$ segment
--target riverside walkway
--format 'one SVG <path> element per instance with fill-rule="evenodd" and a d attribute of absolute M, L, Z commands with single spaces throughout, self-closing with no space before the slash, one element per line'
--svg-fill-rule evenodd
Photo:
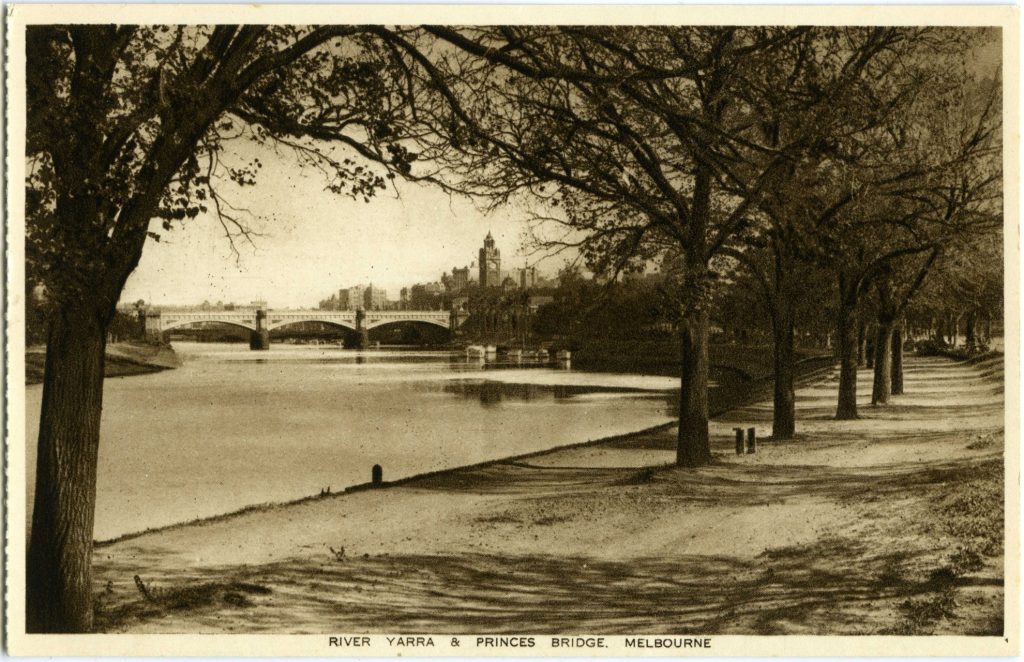
<path fill-rule="evenodd" d="M 96 590 L 109 586 L 97 623 L 114 632 L 431 632 L 831 634 L 994 634 L 1002 631 L 1003 358 L 967 364 L 936 358 L 907 357 L 905 394 L 886 407 L 870 407 L 870 371 L 860 374 L 861 421 L 834 421 L 836 375 L 798 391 L 798 437 L 785 443 L 762 440 L 757 455 L 734 455 L 732 427 L 756 425 L 765 437 L 772 419 L 770 402 L 741 407 L 715 419 L 711 427 L 716 463 L 696 471 L 673 468 L 674 428 L 442 474 L 394 487 L 264 508 L 136 537 L 96 548 Z M 162 602 L 143 599 L 131 578 L 137 573 L 163 594 Z"/>

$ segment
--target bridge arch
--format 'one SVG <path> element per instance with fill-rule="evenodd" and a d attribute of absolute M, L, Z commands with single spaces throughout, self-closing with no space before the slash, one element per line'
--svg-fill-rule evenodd
<path fill-rule="evenodd" d="M 407 318 L 385 319 L 371 322 L 366 324 L 366 329 L 371 330 L 389 325 L 404 324 L 424 324 L 436 327 L 449 331 L 450 329 L 449 324 L 436 319 L 424 319 L 413 317 Z"/>
<path fill-rule="evenodd" d="M 172 322 L 162 323 L 160 329 L 160 333 L 166 333 L 173 330 L 197 324 L 220 324 L 238 327 L 251 331 L 255 331 L 255 325 L 245 323 L 237 320 L 217 319 L 186 319 L 184 320 L 176 320 Z"/>
<path fill-rule="evenodd" d="M 413 345 L 435 345 L 447 343 L 452 339 L 452 332 L 448 325 L 433 320 L 412 318 L 391 319 L 379 320 L 372 324 L 367 324 L 367 335 L 370 342 L 382 342 L 386 344 Z"/>
<path fill-rule="evenodd" d="M 311 322 L 319 323 L 344 329 L 353 332 L 357 331 L 355 325 L 345 322 L 333 319 L 328 319 L 316 317 L 298 319 L 289 319 L 283 320 L 274 324 L 268 324 L 266 327 L 268 332 L 292 325 Z"/>

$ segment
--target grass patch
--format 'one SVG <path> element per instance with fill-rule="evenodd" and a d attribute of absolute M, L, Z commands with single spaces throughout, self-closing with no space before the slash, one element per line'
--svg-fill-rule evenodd
<path fill-rule="evenodd" d="M 105 590 L 96 596 L 95 607 L 95 631 L 100 632 L 115 630 L 134 620 L 143 620 L 161 617 L 169 612 L 214 609 L 227 605 L 246 608 L 255 606 L 254 596 L 268 596 L 273 592 L 269 587 L 252 582 L 232 581 L 213 581 L 194 583 L 181 586 L 161 587 L 151 586 L 135 575 L 136 596 L 117 596 L 112 583 L 108 582 Z"/>
<path fill-rule="evenodd" d="M 937 623 L 944 619 L 954 617 L 957 605 L 953 588 L 949 587 L 937 593 L 923 597 L 905 600 L 899 607 L 904 620 L 892 629 L 889 634 L 908 636 L 932 634 Z"/>
<path fill-rule="evenodd" d="M 955 492 L 943 499 L 939 506 L 946 529 L 960 542 L 963 554 L 981 557 L 993 557 L 1003 555 L 1004 522 L 1003 467 L 1001 460 L 985 463 L 976 469 L 974 475 L 964 476 L 965 480 L 959 483 Z"/>
<path fill-rule="evenodd" d="M 1002 435 L 998 435 L 995 433 L 989 433 L 985 434 L 978 434 L 974 440 L 965 447 L 970 450 L 978 450 L 991 448 L 996 445 L 997 437 L 999 442 L 1002 443 Z"/>
<path fill-rule="evenodd" d="M 473 520 L 478 523 L 489 524 L 521 524 L 523 521 L 506 510 L 505 512 L 479 517 Z"/>
<path fill-rule="evenodd" d="M 544 526 L 550 526 L 570 521 L 572 518 L 568 516 L 554 515 L 545 515 L 533 521 L 533 525 Z"/>

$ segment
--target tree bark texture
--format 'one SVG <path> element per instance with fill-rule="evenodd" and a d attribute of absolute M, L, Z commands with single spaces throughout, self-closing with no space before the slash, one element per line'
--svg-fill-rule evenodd
<path fill-rule="evenodd" d="M 92 578 L 91 571 L 98 449 L 99 444 L 106 329 L 102 319 L 93 310 L 68 310 L 53 317 L 48 339 L 38 446 L 34 508 L 27 557 L 26 614 L 27 630 L 31 633 L 49 632 L 62 633 L 87 632 L 92 628 Z"/>
<path fill-rule="evenodd" d="M 965 345 L 969 353 L 970 352 L 974 352 L 977 346 L 976 327 L 976 313 L 971 312 L 967 314 L 965 322 Z"/>
<path fill-rule="evenodd" d="M 862 320 L 858 324 L 858 366 L 862 367 L 866 365 L 867 359 L 867 330 L 866 325 Z"/>
<path fill-rule="evenodd" d="M 772 439 L 791 439 L 795 433 L 794 347 L 794 327 L 792 317 L 783 313 L 773 320 L 773 333 L 774 337 L 773 348 L 774 393 Z"/>
<path fill-rule="evenodd" d="M 893 324 L 889 322 L 879 322 L 876 334 L 872 397 L 872 405 L 883 405 L 889 403 L 891 394 L 892 366 L 892 351 L 891 353 L 893 330 Z"/>
<path fill-rule="evenodd" d="M 705 309 L 691 314 L 681 325 L 681 353 L 682 359 L 679 427 L 677 453 L 677 464 L 681 466 L 694 467 L 706 464 L 711 460 L 708 426 L 709 413 L 708 400 L 708 387 L 709 367 L 708 342 L 709 315 Z"/>
<path fill-rule="evenodd" d="M 857 379 L 858 359 L 857 336 L 857 317 L 854 303 L 844 298 L 840 303 L 837 324 L 837 335 L 840 363 L 840 378 L 836 416 L 837 420 L 849 420 L 858 418 L 857 404 Z"/>
<path fill-rule="evenodd" d="M 892 339 L 892 344 L 891 391 L 892 395 L 902 395 L 904 391 L 903 366 L 905 335 L 906 322 L 895 325 L 893 330 Z"/>

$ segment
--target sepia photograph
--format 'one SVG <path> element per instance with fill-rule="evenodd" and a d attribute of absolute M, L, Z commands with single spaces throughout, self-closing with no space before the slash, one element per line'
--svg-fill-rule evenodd
<path fill-rule="evenodd" d="M 837 9 L 626 7 L 156 7 L 8 6 L 6 641 L 13 655 L 192 654 L 363 656 L 648 656 L 810 654 L 1014 655 L 1019 649 L 1018 9 L 1013 7 Z"/>

